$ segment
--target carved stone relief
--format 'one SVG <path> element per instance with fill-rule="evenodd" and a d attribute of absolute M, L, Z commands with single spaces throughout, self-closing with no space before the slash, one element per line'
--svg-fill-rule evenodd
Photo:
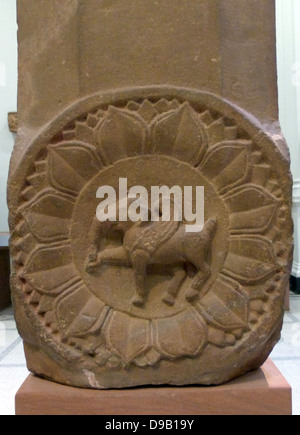
<path fill-rule="evenodd" d="M 112 95 L 96 96 L 80 102 L 56 119 L 34 143 L 18 168 L 17 180 L 23 179 L 18 202 L 11 208 L 12 248 L 14 267 L 14 297 L 21 303 L 38 339 L 32 342 L 24 334 L 29 364 L 39 374 L 56 381 L 92 388 L 124 387 L 143 384 L 183 384 L 187 383 L 218 384 L 259 366 L 278 340 L 282 321 L 282 303 L 289 273 L 292 242 L 289 198 L 285 195 L 291 179 L 286 171 L 286 162 L 275 142 L 245 113 L 214 95 L 171 88 L 155 88 L 116 92 Z M 129 186 L 142 185 L 149 189 L 154 185 L 205 186 L 205 225 L 200 233 L 185 233 L 184 222 L 100 222 L 96 219 L 97 189 L 103 184 L 117 188 L 120 177 L 127 177 Z M 11 184 L 10 196 L 17 194 L 16 187 Z"/>

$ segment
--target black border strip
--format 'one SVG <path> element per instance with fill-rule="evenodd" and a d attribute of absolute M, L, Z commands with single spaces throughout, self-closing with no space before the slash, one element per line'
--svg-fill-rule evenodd
<path fill-rule="evenodd" d="M 299 295 L 300 295 L 300 276 L 299 278 L 292 276 L 291 277 L 290 281 L 291 287 L 291 291 Z"/>

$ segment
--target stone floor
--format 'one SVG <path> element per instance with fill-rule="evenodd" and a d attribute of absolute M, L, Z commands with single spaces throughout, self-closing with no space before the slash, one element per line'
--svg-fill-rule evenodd
<path fill-rule="evenodd" d="M 14 398 L 15 394 L 29 373 L 26 368 L 25 360 L 21 338 L 19 337 L 13 317 L 12 307 L 0 312 L 0 415 L 14 415 Z M 293 411 L 294 415 L 300 415 L 300 296 L 291 294 L 291 310 L 285 316 L 285 320 L 282 335 L 282 339 L 273 352 L 271 358 L 293 388 Z"/>

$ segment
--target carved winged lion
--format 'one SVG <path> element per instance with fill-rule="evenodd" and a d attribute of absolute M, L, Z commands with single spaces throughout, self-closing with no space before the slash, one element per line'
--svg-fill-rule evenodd
<path fill-rule="evenodd" d="M 213 218 L 206 221 L 202 231 L 192 233 L 186 232 L 186 224 L 172 220 L 168 222 L 134 222 L 130 221 L 124 222 L 107 222 L 103 224 L 95 218 L 91 231 L 91 244 L 86 266 L 86 271 L 91 274 L 95 273 L 102 265 L 107 265 L 132 268 L 134 272 L 135 282 L 135 293 L 132 300 L 133 305 L 140 307 L 144 306 L 147 296 L 147 288 L 145 284 L 150 266 L 158 266 L 168 270 L 169 274 L 173 277 L 162 299 L 167 304 L 171 306 L 175 304 L 177 295 L 187 275 L 187 266 L 192 265 L 196 271 L 191 288 L 186 293 L 185 298 L 191 302 L 198 297 L 203 285 L 211 275 L 210 262 L 212 242 L 215 236 L 217 221 Z M 107 248 L 101 251 L 99 249 L 99 241 L 102 231 L 105 224 L 105 231 L 120 231 L 123 235 L 122 247 L 114 248 Z"/>

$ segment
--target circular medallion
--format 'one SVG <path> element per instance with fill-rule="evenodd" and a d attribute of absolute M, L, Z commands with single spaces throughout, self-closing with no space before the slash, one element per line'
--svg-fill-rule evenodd
<path fill-rule="evenodd" d="M 239 371 L 233 367 L 246 365 L 245 360 L 239 361 L 245 350 L 257 340 L 257 350 L 277 332 L 281 317 L 283 289 L 290 252 L 285 224 L 291 220 L 282 180 L 283 157 L 278 155 L 274 163 L 274 145 L 270 137 L 264 134 L 240 111 L 214 96 L 190 91 L 163 89 L 127 91 L 105 96 L 92 97 L 77 104 L 53 122 L 31 147 L 18 168 L 23 181 L 13 213 L 13 232 L 12 239 L 14 266 L 16 271 L 15 292 L 22 301 L 26 315 L 40 335 L 41 345 L 75 364 L 77 368 L 88 368 L 98 380 L 105 371 L 121 371 L 159 367 L 166 361 L 176 365 L 188 360 L 197 364 L 197 383 L 219 383 L 218 361 L 225 354 L 232 367 L 228 372 L 228 379 Z M 186 221 L 129 222 L 125 221 L 99 222 L 95 214 L 100 201 L 96 194 L 100 186 L 112 186 L 118 198 L 120 179 L 126 179 L 128 189 L 142 185 L 150 195 L 152 186 L 178 187 L 183 193 L 185 187 L 204 187 L 205 222 L 202 231 L 186 232 Z M 267 354 L 274 344 L 274 340 L 265 348 Z M 211 373 L 207 379 L 207 367 L 211 362 Z"/>

